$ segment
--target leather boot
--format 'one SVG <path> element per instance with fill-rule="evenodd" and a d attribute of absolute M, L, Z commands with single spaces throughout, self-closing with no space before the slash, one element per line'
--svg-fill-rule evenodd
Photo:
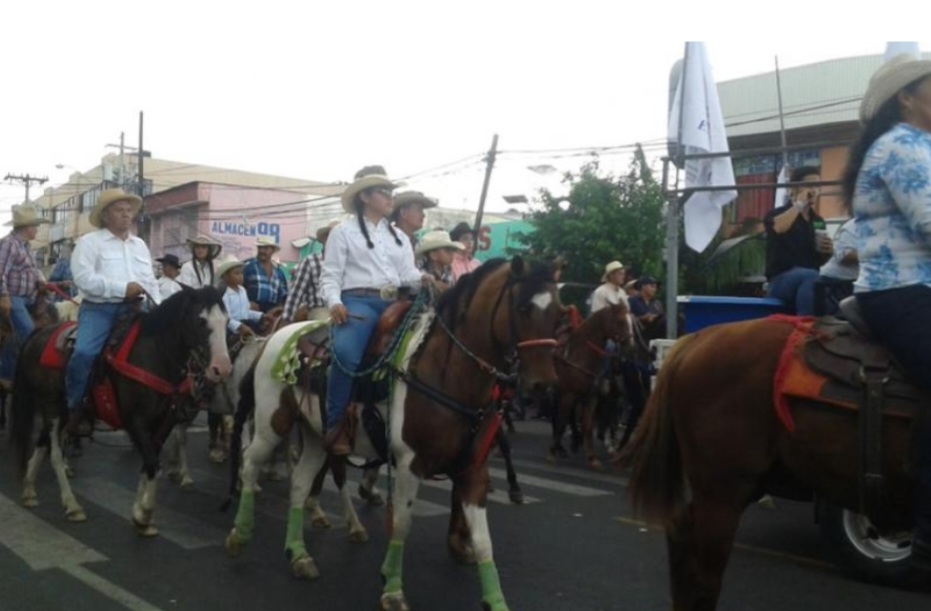
<path fill-rule="evenodd" d="M 354 427 L 355 415 L 354 405 L 349 407 L 337 426 L 327 432 L 324 442 L 324 448 L 331 456 L 346 456 L 352 453 L 354 438 Z"/>
<path fill-rule="evenodd" d="M 70 410 L 68 421 L 65 427 L 65 432 L 70 438 L 90 437 L 93 430 L 92 424 L 84 406 L 79 406 Z"/>

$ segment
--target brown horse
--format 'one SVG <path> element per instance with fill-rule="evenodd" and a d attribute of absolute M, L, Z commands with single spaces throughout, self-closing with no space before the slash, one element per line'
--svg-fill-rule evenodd
<path fill-rule="evenodd" d="M 602 469 L 602 464 L 595 454 L 593 439 L 597 385 L 603 377 L 608 356 L 605 350 L 606 343 L 611 339 L 619 348 L 628 349 L 633 346 L 633 322 L 626 305 L 622 303 L 598 311 L 569 332 L 568 340 L 555 356 L 555 366 L 559 382 L 555 391 L 555 409 L 553 413 L 553 438 L 546 458 L 551 462 L 555 462 L 557 456 L 565 456 L 562 441 L 567 425 L 572 421 L 578 420 L 581 425 L 581 434 L 586 458 L 593 469 Z"/>
<path fill-rule="evenodd" d="M 711 327 L 680 339 L 664 362 L 641 425 L 623 458 L 633 466 L 629 489 L 635 506 L 666 529 L 673 604 L 676 611 L 709 611 L 715 609 L 740 517 L 745 507 L 770 491 L 814 491 L 820 498 L 852 511 L 860 511 L 858 423 L 855 413 L 808 400 L 789 400 L 796 427 L 792 433 L 780 422 L 774 409 L 774 376 L 792 326 L 784 321 L 764 319 Z M 910 529 L 913 479 L 905 470 L 912 425 L 903 419 L 884 419 L 882 446 L 888 511 L 869 517 L 881 534 Z"/>

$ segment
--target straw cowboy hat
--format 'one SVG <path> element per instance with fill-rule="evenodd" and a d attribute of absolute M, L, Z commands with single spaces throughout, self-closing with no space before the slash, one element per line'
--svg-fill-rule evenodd
<path fill-rule="evenodd" d="M 102 228 L 102 215 L 106 208 L 115 203 L 123 201 L 127 201 L 131 203 L 133 207 L 132 213 L 134 217 L 142 206 L 142 199 L 136 195 L 127 193 L 120 188 L 106 189 L 100 194 L 97 204 L 91 212 L 89 218 L 90 223 L 95 227 Z"/>
<path fill-rule="evenodd" d="M 464 245 L 451 239 L 449 233 L 443 230 L 427 232 L 422 238 L 415 250 L 416 254 L 421 255 L 433 250 L 445 248 L 460 251 L 465 249 Z"/>
<path fill-rule="evenodd" d="M 398 210 L 406 206 L 415 204 L 419 204 L 425 209 L 437 207 L 438 202 L 426 196 L 421 192 L 417 191 L 405 191 L 394 196 L 393 201 L 394 209 Z"/>
<path fill-rule="evenodd" d="M 44 218 L 36 207 L 28 205 L 19 205 L 12 208 L 13 217 L 11 221 L 7 222 L 5 226 L 12 226 L 15 230 L 16 228 L 33 226 L 50 223 L 51 221 Z"/>
<path fill-rule="evenodd" d="M 271 237 L 262 236 L 257 239 L 256 244 L 256 248 L 267 247 L 273 247 L 276 251 L 280 250 L 280 246 Z"/>
<path fill-rule="evenodd" d="M 348 213 L 355 213 L 355 207 L 354 207 L 356 196 L 367 189 L 380 187 L 388 189 L 393 189 L 398 186 L 388 178 L 384 167 L 380 166 L 366 166 L 357 172 L 354 178 L 354 182 L 346 188 L 341 197 L 342 208 Z"/>
<path fill-rule="evenodd" d="M 861 122 L 866 122 L 873 118 L 883 105 L 891 99 L 906 86 L 915 81 L 931 75 L 931 61 L 919 59 L 910 54 L 899 54 L 881 66 L 871 77 L 867 90 L 861 102 L 859 113 Z"/>
<path fill-rule="evenodd" d="M 195 238 L 187 238 L 186 242 L 193 250 L 193 247 L 199 245 L 208 247 L 208 253 L 207 257 L 210 259 L 216 258 L 222 250 L 222 245 L 211 237 L 205 234 L 198 234 Z"/>
<path fill-rule="evenodd" d="M 341 222 L 335 219 L 328 224 L 317 229 L 315 236 L 316 236 L 317 241 L 324 242 L 328 237 L 333 228 L 334 228 Z"/>
<path fill-rule="evenodd" d="M 221 278 L 229 271 L 237 267 L 241 267 L 245 264 L 232 255 L 223 260 L 218 267 L 216 272 L 217 278 Z"/>
<path fill-rule="evenodd" d="M 624 268 L 623 264 L 616 260 L 611 262 L 606 265 L 601 281 L 604 283 L 608 281 L 608 277 L 614 272 L 618 270 L 623 270 Z"/>

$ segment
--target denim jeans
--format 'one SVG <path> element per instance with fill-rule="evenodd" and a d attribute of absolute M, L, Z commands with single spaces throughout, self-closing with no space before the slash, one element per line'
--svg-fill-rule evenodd
<path fill-rule="evenodd" d="M 31 301 L 27 296 L 10 296 L 11 305 L 10 320 L 14 338 L 6 344 L 0 357 L 0 379 L 12 382 L 20 350 L 34 329 L 34 324 L 28 309 Z"/>
<path fill-rule="evenodd" d="M 119 320 L 132 315 L 133 305 L 118 303 L 93 303 L 85 301 L 80 306 L 74 350 L 67 364 L 65 376 L 66 395 L 69 409 L 75 409 L 82 404 L 95 361 L 102 350 L 113 328 Z"/>
<path fill-rule="evenodd" d="M 794 267 L 770 279 L 768 296 L 782 300 L 794 308 L 797 315 L 802 316 L 814 316 L 814 293 L 815 285 L 821 277 L 817 269 Z"/>
<path fill-rule="evenodd" d="M 374 297 L 366 297 L 348 296 L 344 294 L 342 298 L 343 303 L 351 317 L 342 325 L 334 327 L 331 350 L 343 366 L 353 372 L 358 370 L 370 338 L 378 323 L 380 316 L 391 303 Z M 330 367 L 328 375 L 326 424 L 329 431 L 337 426 L 344 415 L 350 401 L 354 379 L 334 363 Z"/>

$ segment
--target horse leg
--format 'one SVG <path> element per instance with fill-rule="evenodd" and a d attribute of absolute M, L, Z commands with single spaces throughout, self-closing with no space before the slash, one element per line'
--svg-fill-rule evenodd
<path fill-rule="evenodd" d="M 83 522 L 87 520 L 86 514 L 76 499 L 71 488 L 61 446 L 61 437 L 58 433 L 58 420 L 54 419 L 52 426 L 52 431 L 50 435 L 50 461 L 59 485 L 61 496 L 61 501 L 65 509 L 67 521 L 75 522 Z"/>
<path fill-rule="evenodd" d="M 327 458 L 319 468 L 315 476 L 308 496 L 305 503 L 305 507 L 311 514 L 311 522 L 313 528 L 322 529 L 329 529 L 331 524 L 326 514 L 319 505 L 319 498 L 324 484 L 325 478 L 329 470 L 329 462 Z M 297 465 L 295 465 L 295 473 L 297 469 Z"/>
<path fill-rule="evenodd" d="M 359 495 L 369 506 L 383 506 L 385 502 L 381 494 L 375 486 L 379 473 L 379 468 L 373 468 L 365 469 L 358 490 Z"/>
<path fill-rule="evenodd" d="M 410 468 L 414 457 L 413 453 L 402 441 L 398 442 L 403 421 L 399 423 L 392 422 L 392 431 L 393 445 L 401 450 L 395 452 L 397 467 L 393 484 L 393 499 L 388 508 L 388 514 L 391 519 L 390 539 L 386 556 L 380 570 L 384 582 L 383 593 L 380 600 L 381 611 L 408 611 L 409 607 L 404 594 L 402 573 L 404 546 L 411 527 L 413 504 L 416 498 L 420 483 L 419 479 Z"/>
<path fill-rule="evenodd" d="M 581 433 L 585 455 L 591 469 L 598 471 L 603 470 L 603 465 L 596 455 L 594 448 L 593 435 L 595 411 L 596 401 L 591 400 L 581 406 Z"/>
<path fill-rule="evenodd" d="M 482 592 L 482 601 L 484 608 L 490 611 L 509 611 L 502 591 L 497 568 L 493 558 L 493 550 L 486 509 L 487 489 L 489 478 L 487 464 L 481 467 L 471 469 L 457 479 L 457 483 L 460 487 L 463 502 L 462 510 L 471 535 L 472 544 L 478 568 Z"/>
<path fill-rule="evenodd" d="M 508 494 L 511 502 L 517 504 L 523 504 L 524 500 L 524 496 L 517 481 L 516 471 L 513 464 L 511 452 L 511 447 L 506 433 L 499 429 L 497 436 L 497 441 L 498 447 L 505 462 L 508 485 Z"/>
<path fill-rule="evenodd" d="M 447 542 L 449 551 L 455 560 L 462 564 L 473 565 L 477 562 L 471 543 L 471 535 L 464 514 L 459 484 L 454 480 L 451 495 L 451 510 Z"/>
<path fill-rule="evenodd" d="M 233 527 L 225 542 L 225 548 L 230 556 L 236 556 L 241 552 L 242 548 L 252 540 L 254 528 L 254 509 L 258 472 L 261 465 L 267 461 L 282 438 L 272 434 L 265 435 L 255 434 L 252 438 L 250 443 L 243 454 L 243 463 L 241 477 L 241 490 L 239 503 Z"/>
<path fill-rule="evenodd" d="M 567 393 L 561 393 L 552 408 L 551 416 L 552 420 L 552 443 L 546 457 L 547 461 L 551 463 L 555 463 L 557 458 L 563 458 L 567 457 L 567 453 L 562 444 L 562 439 L 565 433 L 568 419 L 570 415 L 572 397 Z"/>
<path fill-rule="evenodd" d="M 347 480 L 346 473 L 346 461 L 344 457 L 333 457 L 331 460 L 331 470 L 334 481 L 338 489 L 344 512 L 344 518 L 349 529 L 349 540 L 353 542 L 367 542 L 369 538 L 368 534 L 365 528 L 359 520 L 352 502 L 352 498 L 348 487 L 345 485 Z"/>
<path fill-rule="evenodd" d="M 220 464 L 226 459 L 226 455 L 221 446 L 221 436 L 220 431 L 222 424 L 222 416 L 212 411 L 208 411 L 208 428 L 209 432 L 208 455 L 208 459 L 215 464 Z"/>
<path fill-rule="evenodd" d="M 37 475 L 45 456 L 48 451 L 48 447 L 44 445 L 41 446 L 37 445 L 31 457 L 28 462 L 25 474 L 23 478 L 23 489 L 21 497 L 21 502 L 25 507 L 34 508 L 39 505 L 35 486 Z"/>
<path fill-rule="evenodd" d="M 6 428 L 7 420 L 7 407 L 8 391 L 4 388 L 0 386 L 0 430 L 4 430 Z"/>
<path fill-rule="evenodd" d="M 325 475 L 325 469 L 321 469 L 326 460 L 326 455 L 319 443 L 314 444 L 310 442 L 311 433 L 306 425 L 301 425 L 299 429 L 302 440 L 301 449 L 292 472 L 290 492 L 290 507 L 288 517 L 285 551 L 291 566 L 292 576 L 304 579 L 315 579 L 319 577 L 319 572 L 313 559 L 306 549 L 304 538 L 304 505 L 321 472 Z"/>
<path fill-rule="evenodd" d="M 167 460 L 168 466 L 168 475 L 171 480 L 177 483 L 182 487 L 190 487 L 194 483 L 189 471 L 187 451 L 187 440 L 188 424 L 181 424 L 176 426 L 172 432 L 171 438 L 173 441 L 169 447 Z"/>
<path fill-rule="evenodd" d="M 143 466 L 136 497 L 132 509 L 132 520 L 138 535 L 145 537 L 153 537 L 157 535 L 158 531 L 154 524 L 153 516 L 156 502 L 157 480 L 159 469 L 158 450 L 154 445 L 149 433 L 146 428 L 138 425 L 135 431 L 129 431 L 134 438 L 143 456 Z"/>

